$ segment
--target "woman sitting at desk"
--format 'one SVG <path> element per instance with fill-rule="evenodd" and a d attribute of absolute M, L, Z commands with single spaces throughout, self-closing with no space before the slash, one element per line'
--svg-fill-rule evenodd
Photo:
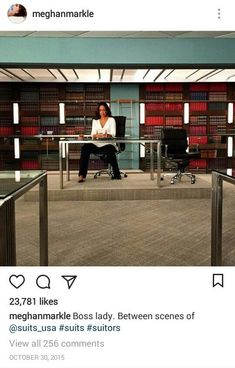
<path fill-rule="evenodd" d="M 95 143 L 88 143 L 83 145 L 81 152 L 79 171 L 79 177 L 78 182 L 81 183 L 85 181 L 87 173 L 89 160 L 91 153 L 105 153 L 107 156 L 107 160 L 111 165 L 113 170 L 113 174 L 112 179 L 121 179 L 121 177 L 117 161 L 116 154 L 116 145 L 111 143 L 93 142 Z M 92 124 L 92 129 L 91 133 L 92 139 L 96 140 L 108 138 L 114 138 L 116 134 L 116 124 L 115 120 L 112 116 L 111 111 L 109 107 L 105 102 L 98 103 L 98 109 L 96 119 L 93 119 Z"/>

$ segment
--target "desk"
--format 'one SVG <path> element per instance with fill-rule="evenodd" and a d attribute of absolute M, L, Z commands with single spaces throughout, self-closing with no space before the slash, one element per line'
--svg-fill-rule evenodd
<path fill-rule="evenodd" d="M 0 248 L 0 265 L 5 266 L 16 266 L 16 241 L 15 218 L 15 200 L 20 197 L 26 192 L 39 183 L 39 224 L 40 232 L 39 230 L 40 238 L 40 266 L 48 266 L 48 215 L 47 192 L 47 171 L 34 170 L 32 171 L 0 171 Z"/>
<path fill-rule="evenodd" d="M 223 197 L 223 181 L 225 181 L 235 185 L 235 171 L 230 170 L 214 171 L 212 173 L 212 198 L 211 221 L 211 266 L 222 266 L 222 219 Z"/>
<path fill-rule="evenodd" d="M 111 140 L 102 140 L 102 143 L 108 143 L 106 144 L 115 143 L 119 143 L 142 144 L 150 144 L 150 179 L 154 181 L 154 159 L 153 154 L 154 156 L 153 143 L 157 144 L 157 186 L 160 187 L 161 185 L 161 144 L 160 140 L 154 139 L 150 139 L 126 138 L 119 139 L 118 138 Z M 68 163 L 69 155 L 69 144 L 77 144 L 94 143 L 94 140 L 90 139 L 84 140 L 59 140 L 59 160 L 60 182 L 60 188 L 63 189 L 63 160 L 65 157 L 66 161 L 67 180 L 69 180 L 69 161 Z"/>

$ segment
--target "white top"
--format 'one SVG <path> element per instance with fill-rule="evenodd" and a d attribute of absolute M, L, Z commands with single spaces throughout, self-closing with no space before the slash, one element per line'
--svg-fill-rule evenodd
<path fill-rule="evenodd" d="M 102 126 L 99 119 L 97 120 L 93 119 L 92 124 L 92 129 L 91 133 L 92 137 L 96 134 L 108 134 L 115 138 L 116 134 L 116 123 L 114 118 L 109 116 L 104 126 L 102 128 Z M 99 142 L 98 144 L 94 138 L 94 143 L 97 147 L 101 147 L 106 145 L 108 144 L 112 144 L 116 149 L 116 144 L 115 144 L 110 141 L 110 143 L 103 143 Z"/>
<path fill-rule="evenodd" d="M 13 23 L 21 23 L 25 21 L 26 17 L 20 16 L 8 16 L 8 19 Z"/>

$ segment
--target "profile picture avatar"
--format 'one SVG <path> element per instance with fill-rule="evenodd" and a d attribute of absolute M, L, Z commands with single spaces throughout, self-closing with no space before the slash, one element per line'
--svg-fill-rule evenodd
<path fill-rule="evenodd" d="M 26 18 L 27 17 L 27 13 L 26 9 L 23 5 L 19 4 L 12 4 L 8 10 L 7 14 L 10 21 L 14 23 L 19 23 L 23 22 Z"/>

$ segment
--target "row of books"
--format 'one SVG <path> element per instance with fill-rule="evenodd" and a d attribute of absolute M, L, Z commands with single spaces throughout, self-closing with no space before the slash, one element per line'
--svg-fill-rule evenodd
<path fill-rule="evenodd" d="M 91 127 L 92 121 L 92 117 L 80 116 L 70 116 L 65 118 L 66 124 L 71 125 L 90 125 Z"/>
<path fill-rule="evenodd" d="M 193 117 L 191 117 L 189 126 L 194 127 L 197 131 L 197 127 L 206 126 L 209 128 L 208 132 L 210 132 L 210 130 L 217 129 L 217 131 L 226 130 L 228 128 L 232 129 L 231 125 L 228 126 L 228 125 L 225 118 L 224 117 L 220 119 L 216 118 L 215 119 L 211 117 L 211 119 L 193 119 Z M 183 117 L 181 116 L 146 116 L 145 121 L 145 125 L 160 125 L 164 126 L 165 124 L 182 125 L 183 123 Z M 204 132 L 205 128 L 203 128 Z"/>
<path fill-rule="evenodd" d="M 183 120 L 182 116 L 167 116 L 166 115 L 165 120 L 163 116 L 147 116 L 145 119 L 145 125 L 160 125 L 162 126 L 167 125 L 178 126 L 182 126 L 183 124 Z"/>
<path fill-rule="evenodd" d="M 83 115 L 87 114 L 90 110 L 95 111 L 97 110 L 97 103 L 91 102 L 88 102 L 84 103 L 66 103 L 65 106 L 65 110 L 66 112 L 71 111 L 78 111 L 81 115 L 81 111 Z"/>
<path fill-rule="evenodd" d="M 206 136 L 189 136 L 189 144 L 207 144 L 208 142 L 208 137 Z"/>
<path fill-rule="evenodd" d="M 92 127 L 86 126 L 71 126 L 62 126 L 57 125 L 59 126 L 22 126 L 17 128 L 21 128 L 17 131 L 17 135 L 27 136 L 40 135 L 38 134 L 49 135 L 59 135 L 57 134 L 66 135 L 88 134 L 90 134 L 91 128 Z M 15 127 L 11 126 L 7 126 L 5 127 L 0 127 L 0 137 L 5 137 L 12 136 L 16 134 L 15 129 Z"/>
<path fill-rule="evenodd" d="M 169 92 L 165 93 L 165 100 L 182 100 L 183 98 L 183 94 L 181 93 L 167 93 Z"/>
<path fill-rule="evenodd" d="M 85 106 L 82 104 L 71 104 L 67 103 L 65 106 L 65 115 L 68 114 L 74 113 L 72 114 L 76 115 L 83 115 L 84 117 L 85 113 Z"/>
<path fill-rule="evenodd" d="M 148 114 L 150 112 L 164 111 L 164 107 L 165 107 L 164 103 L 147 103 L 145 104 L 146 114 Z"/>
<path fill-rule="evenodd" d="M 157 84 L 148 84 L 145 86 L 145 90 L 146 92 L 153 91 L 164 91 L 164 86 L 165 85 L 161 84 L 155 83 Z"/>
<path fill-rule="evenodd" d="M 36 116 L 29 116 L 27 117 L 25 116 L 20 118 L 20 125 L 23 126 L 27 126 L 29 125 L 34 126 L 32 125 L 41 126 L 45 126 L 49 125 L 54 126 L 59 125 L 59 117 L 57 116 L 40 116 L 42 117 Z"/>
<path fill-rule="evenodd" d="M 192 135 L 200 135 L 198 136 L 207 135 L 214 135 L 218 134 L 218 136 L 220 139 L 221 129 L 224 129 L 224 127 L 208 126 L 209 127 L 203 126 L 190 126 L 189 129 L 189 134 Z M 230 133 L 226 131 L 226 128 L 224 134 L 228 134 Z"/>
<path fill-rule="evenodd" d="M 37 126 L 22 126 L 20 130 L 20 134 L 24 136 L 36 135 L 40 134 L 40 128 Z"/>
<path fill-rule="evenodd" d="M 211 125 L 212 126 L 208 126 L 207 129 L 207 133 L 210 135 L 214 135 L 219 134 L 219 133 L 221 129 L 221 127 L 219 127 Z"/>
<path fill-rule="evenodd" d="M 175 92 L 179 92 L 183 91 L 183 84 L 181 83 L 166 83 L 162 84 L 160 83 L 156 83 L 154 84 L 149 84 L 145 85 L 145 91 L 162 91 Z"/>
<path fill-rule="evenodd" d="M 157 103 L 153 103 L 147 102 L 148 100 L 165 101 L 169 101 L 171 100 L 178 101 L 182 100 L 182 97 L 180 98 L 173 95 L 170 97 L 166 95 L 165 96 L 161 95 L 149 95 L 149 93 L 147 97 L 146 95 L 146 105 L 149 105 L 149 109 L 153 110 L 157 110 L 153 106 L 158 104 Z M 214 110 L 225 110 L 227 107 L 227 103 L 221 101 L 226 101 L 226 97 L 224 98 L 217 98 L 214 96 L 213 98 L 209 98 L 209 101 L 215 101 L 213 102 L 208 102 L 208 104 L 209 109 Z M 195 92 L 190 94 L 190 98 L 189 102 L 190 104 L 194 104 L 190 101 L 198 101 L 197 105 L 194 106 L 200 106 L 199 103 L 203 101 L 203 100 L 208 101 L 207 94 L 202 92 L 198 93 L 199 92 Z M 202 106 L 207 106 L 207 105 L 203 104 Z"/>
<path fill-rule="evenodd" d="M 189 167 L 191 169 L 206 169 L 207 167 L 207 160 L 202 158 L 200 159 L 190 160 Z"/>
<path fill-rule="evenodd" d="M 49 111 L 57 112 L 58 114 L 59 108 L 59 104 L 56 102 L 45 102 L 41 103 L 37 102 L 34 103 L 30 102 L 23 102 L 19 103 L 19 108 L 22 113 L 25 112 L 33 112 L 37 113 Z"/>
<path fill-rule="evenodd" d="M 85 85 L 81 83 L 74 83 L 72 84 L 68 83 L 67 85 L 66 83 L 65 90 L 67 92 L 82 92 L 82 94 L 85 90 Z"/>
<path fill-rule="evenodd" d="M 219 115 L 215 115 L 213 116 L 209 116 L 209 121 L 208 119 L 209 124 L 215 124 L 226 125 L 227 121 L 227 117 L 225 116 Z"/>
<path fill-rule="evenodd" d="M 28 91 L 21 90 L 20 93 L 20 101 L 39 101 L 39 91 L 30 90 Z"/>
<path fill-rule="evenodd" d="M 182 103 L 174 102 L 162 103 L 160 102 L 152 103 L 149 102 L 145 104 L 146 113 L 150 112 L 167 111 L 178 111 L 183 112 L 183 105 Z M 201 102 L 190 102 L 189 104 L 189 108 L 191 112 L 194 111 L 205 111 L 209 110 L 213 111 L 222 110 L 222 111 L 227 109 L 227 104 L 224 102 L 203 102 L 199 101 Z"/>
<path fill-rule="evenodd" d="M 147 116 L 145 119 L 145 125 L 158 125 L 163 126 L 164 124 L 164 117 L 162 116 Z"/>
<path fill-rule="evenodd" d="M 209 170 L 216 169 L 224 169 L 228 167 L 228 163 L 226 158 L 217 158 L 213 159 L 208 159 L 207 162 L 207 167 Z"/>
<path fill-rule="evenodd" d="M 223 102 L 209 102 L 208 105 L 208 110 L 222 110 L 222 111 L 227 109 L 227 103 Z"/>
<path fill-rule="evenodd" d="M 25 138 L 21 138 L 21 141 L 20 141 L 23 146 L 23 148 L 26 152 L 28 150 L 26 149 L 32 150 L 32 146 L 33 148 L 34 146 L 35 150 L 39 150 L 41 149 L 41 145 L 46 141 L 36 139 L 33 137 L 32 136 Z"/>
<path fill-rule="evenodd" d="M 40 117 L 38 116 L 21 116 L 20 119 L 20 123 L 23 125 L 36 125 L 40 124 Z"/>
<path fill-rule="evenodd" d="M 30 122 L 23 124 L 18 125 L 8 124 L 0 124 L 0 136 L 6 136 L 14 134 L 15 127 L 20 131 L 28 132 L 35 131 L 53 131 L 53 132 L 61 130 L 67 131 L 69 130 L 74 132 L 80 130 L 84 132 L 87 128 L 90 132 L 91 128 L 91 122 L 87 120 L 85 125 L 83 122 L 66 122 L 66 124 L 58 124 L 58 121 L 44 118 L 41 122 Z M 190 135 L 195 135 L 218 134 L 225 133 L 234 135 L 235 129 L 232 129 L 225 124 L 218 124 L 204 125 L 200 124 L 193 125 L 189 125 L 189 131 Z M 145 126 L 176 126 L 183 127 L 183 120 L 181 116 L 169 116 L 165 118 L 161 116 L 152 116 L 150 117 L 146 117 Z"/>
<path fill-rule="evenodd" d="M 165 125 L 168 126 L 168 125 L 175 126 L 182 126 L 183 124 L 183 117 L 181 116 L 166 116 L 165 119 Z"/>
<path fill-rule="evenodd" d="M 201 158 L 216 158 L 217 156 L 217 150 L 213 150 L 215 149 L 211 150 L 200 150 Z"/>
<path fill-rule="evenodd" d="M 225 83 L 189 83 L 188 86 L 189 91 L 198 91 L 202 92 L 205 91 L 226 92 L 227 90 L 227 84 Z M 145 85 L 144 89 L 146 92 L 151 91 L 171 91 L 175 92 L 179 91 L 183 91 L 183 83 L 156 83 L 154 84 L 149 84 Z"/>
<path fill-rule="evenodd" d="M 60 133 L 60 134 L 71 135 L 88 134 L 90 134 L 92 128 L 83 126 L 77 127 L 69 126 L 65 126 L 62 128 L 61 126 Z"/>
<path fill-rule="evenodd" d="M 0 116 L 0 125 L 12 125 L 13 122 L 11 117 Z"/>
<path fill-rule="evenodd" d="M 191 124 L 196 125 L 207 124 L 208 118 L 206 115 L 199 115 L 195 116 L 191 115 L 189 118 L 190 125 Z"/>
<path fill-rule="evenodd" d="M 159 138 L 161 137 L 161 133 L 162 127 L 155 126 L 151 125 L 141 125 L 140 128 L 140 137 L 144 137 L 144 138 L 148 137 L 152 137 Z"/>
<path fill-rule="evenodd" d="M 146 92 L 145 95 L 145 99 L 148 100 L 164 100 L 164 94 L 160 92 L 155 93 L 151 92 Z"/>
<path fill-rule="evenodd" d="M 209 110 L 214 111 L 220 110 L 223 111 L 227 109 L 227 104 L 223 102 L 190 102 L 189 105 L 191 113 L 193 111 L 205 111 Z"/>
<path fill-rule="evenodd" d="M 232 130 L 232 133 L 234 133 L 234 129 L 232 124 L 227 125 L 227 121 L 226 117 L 220 116 L 219 117 L 213 116 L 202 118 L 204 117 L 196 116 L 191 116 L 189 121 L 191 126 L 206 125 L 208 126 L 209 130 L 212 129 L 223 128 L 221 127 L 226 128 L 227 126 L 227 130 Z"/>
<path fill-rule="evenodd" d="M 190 100 L 201 100 L 222 101 L 226 101 L 227 99 L 227 92 L 190 92 L 189 97 Z"/>
<path fill-rule="evenodd" d="M 206 100 L 208 99 L 207 92 L 190 92 L 189 97 L 190 100 Z"/>
<path fill-rule="evenodd" d="M 7 102 L 5 103 L 0 103 L 0 115 L 3 111 L 3 113 L 8 112 L 9 114 L 12 113 L 13 109 L 13 107 L 11 103 Z"/>
<path fill-rule="evenodd" d="M 182 112 L 183 110 L 183 104 L 181 103 L 165 103 L 165 111 L 175 111 Z"/>
<path fill-rule="evenodd" d="M 190 126 L 189 129 L 189 134 L 192 135 L 206 135 L 207 131 L 207 127 L 204 125 L 198 125 L 196 126 Z"/>
<path fill-rule="evenodd" d="M 9 136 L 14 135 L 14 126 L 0 126 L 0 137 L 3 136 L 1 137 L 5 137 Z"/>
<path fill-rule="evenodd" d="M 57 99 L 58 101 L 59 95 L 59 88 L 57 86 L 53 85 L 54 86 L 47 86 L 49 87 L 43 86 L 42 87 L 41 85 L 39 94 L 40 100 L 54 99 L 53 100 Z"/>
<path fill-rule="evenodd" d="M 59 98 L 59 92 L 58 88 L 51 87 L 51 88 L 36 89 L 30 90 L 31 89 L 27 90 L 22 89 L 20 92 L 20 101 L 41 101 L 54 100 L 58 100 Z"/>
<path fill-rule="evenodd" d="M 9 160 L 15 159 L 14 158 L 14 153 L 13 149 L 12 151 L 5 151 L 1 150 L 0 153 L 0 161 Z"/>
<path fill-rule="evenodd" d="M 30 151 L 24 150 L 22 150 L 21 153 L 21 159 L 34 160 L 38 159 L 39 155 L 39 150 L 33 150 L 35 151 L 29 150 Z"/>
<path fill-rule="evenodd" d="M 55 126 L 59 124 L 59 117 L 57 116 L 41 116 L 40 121 L 40 125 L 43 126 L 52 125 L 50 126 Z"/>
<path fill-rule="evenodd" d="M 173 103 L 146 103 L 145 105 L 146 111 L 146 115 L 149 112 L 172 111 L 182 112 L 183 110 L 183 104 L 181 103 L 171 102 Z"/>
<path fill-rule="evenodd" d="M 66 95 L 66 100 L 79 100 L 84 101 L 85 99 L 85 94 L 82 92 L 67 92 Z"/>
<path fill-rule="evenodd" d="M 85 87 L 86 92 L 104 92 L 104 85 L 100 84 L 87 84 Z"/>
<path fill-rule="evenodd" d="M 58 113 L 59 109 L 59 107 L 58 103 L 45 103 L 44 101 L 43 105 L 41 102 L 40 107 L 40 112 L 54 112 Z"/>
<path fill-rule="evenodd" d="M 12 89 L 10 88 L 8 89 L 6 88 L 2 89 L 4 90 L 0 89 L 0 101 L 7 101 L 12 100 Z"/>
<path fill-rule="evenodd" d="M 60 134 L 60 126 L 41 126 L 40 130 L 40 134 L 46 135 L 47 134 L 52 134 L 56 135 Z"/>
<path fill-rule="evenodd" d="M 24 170 L 35 170 L 40 169 L 40 164 L 38 160 L 39 159 L 30 159 L 28 160 L 21 160 L 20 165 L 21 165 L 21 169 Z"/>
<path fill-rule="evenodd" d="M 227 90 L 227 84 L 225 83 L 190 83 L 189 86 L 189 90 L 192 91 L 213 91 L 217 92 L 222 91 L 226 92 Z"/>
<path fill-rule="evenodd" d="M 104 100 L 104 96 L 105 97 L 103 92 L 86 92 L 85 97 L 86 100 L 96 100 L 97 102 L 100 101 Z"/>
<path fill-rule="evenodd" d="M 0 170 L 11 170 L 15 168 L 15 167 L 16 161 L 15 163 L 13 152 L 10 154 L 8 154 L 8 152 L 1 151 L 0 154 Z"/>
<path fill-rule="evenodd" d="M 190 112 L 197 111 L 207 111 L 207 103 L 205 102 L 190 102 L 189 104 L 189 108 Z"/>
<path fill-rule="evenodd" d="M 163 93 L 165 94 L 161 93 L 157 92 L 158 93 L 147 92 L 145 95 L 145 99 L 148 100 L 180 100 L 178 101 L 183 100 L 183 94 L 181 93 Z"/>
<path fill-rule="evenodd" d="M 209 98 L 209 100 L 222 101 L 226 101 L 227 99 L 227 92 L 209 92 L 208 96 Z"/>

